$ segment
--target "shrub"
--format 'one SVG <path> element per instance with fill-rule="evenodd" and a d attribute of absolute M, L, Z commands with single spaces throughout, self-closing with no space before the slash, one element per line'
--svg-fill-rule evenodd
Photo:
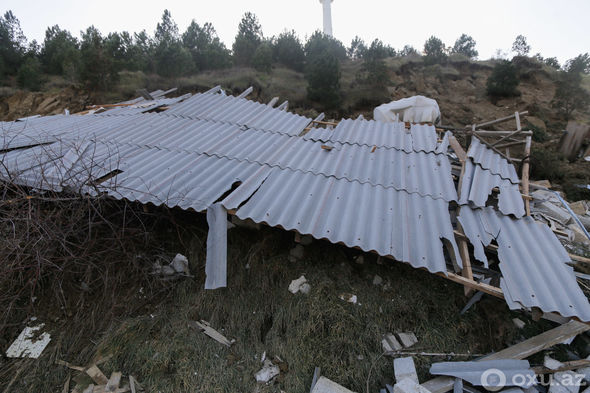
<path fill-rule="evenodd" d="M 425 55 L 424 61 L 426 65 L 439 64 L 443 63 L 447 58 L 447 56 L 444 44 L 440 39 L 432 35 L 425 43 L 424 47 L 424 51 Z"/>
<path fill-rule="evenodd" d="M 546 131 L 541 128 L 537 127 L 530 123 L 529 122 L 527 128 L 533 132 L 532 139 L 536 142 L 544 142 L 548 140 L 548 136 Z"/>
<path fill-rule="evenodd" d="M 21 66 L 18 71 L 17 76 L 17 83 L 19 87 L 27 89 L 33 91 L 37 91 L 40 89 L 42 82 L 42 76 L 41 65 L 39 61 L 36 57 L 28 57 L 25 61 Z"/>
<path fill-rule="evenodd" d="M 252 64 L 256 70 L 263 72 L 271 73 L 272 65 L 272 48 L 269 43 L 265 42 L 258 46 L 253 56 L 252 60 Z"/>
<path fill-rule="evenodd" d="M 325 108 L 329 109 L 336 108 L 341 103 L 340 82 L 341 73 L 339 60 L 334 54 L 327 52 L 317 56 L 314 56 L 308 64 L 305 75 L 308 83 L 307 91 L 308 99 L 314 101 L 321 103 Z"/>
<path fill-rule="evenodd" d="M 492 97 L 510 97 L 519 95 L 517 88 L 519 81 L 516 68 L 514 66 L 510 61 L 502 60 L 496 64 L 490 76 L 488 77 L 486 85 L 488 95 Z"/>
<path fill-rule="evenodd" d="M 552 181 L 558 181 L 563 179 L 565 174 L 564 172 L 562 158 L 560 154 L 552 150 L 549 150 L 542 147 L 532 147 L 530 159 L 531 161 L 531 177 L 537 179 L 546 179 Z"/>
<path fill-rule="evenodd" d="M 363 61 L 362 70 L 365 74 L 365 82 L 374 86 L 385 86 L 389 81 L 386 64 L 383 59 L 389 56 L 390 52 L 387 46 L 385 46 L 380 40 L 375 39 L 369 48 L 364 51 L 363 56 Z"/>

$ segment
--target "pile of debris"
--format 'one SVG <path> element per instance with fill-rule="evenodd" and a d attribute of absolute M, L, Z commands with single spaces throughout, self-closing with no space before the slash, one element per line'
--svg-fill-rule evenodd
<path fill-rule="evenodd" d="M 572 203 L 567 202 L 560 192 L 551 190 L 551 184 L 547 181 L 531 183 L 531 188 L 536 189 L 531 194 L 533 201 L 531 208 L 531 214 L 536 220 L 544 223 L 550 226 L 554 233 L 566 244 L 577 243 L 586 247 L 590 246 L 590 236 L 588 232 L 590 229 L 590 212 L 587 201 L 579 201 Z"/>

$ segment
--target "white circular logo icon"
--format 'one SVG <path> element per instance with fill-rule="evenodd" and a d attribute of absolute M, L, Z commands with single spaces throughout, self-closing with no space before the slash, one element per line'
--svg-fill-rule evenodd
<path fill-rule="evenodd" d="M 503 371 L 493 368 L 494 369 L 489 369 L 482 373 L 481 378 L 481 386 L 485 387 L 488 390 L 493 392 L 501 390 L 506 384 L 506 376 Z"/>

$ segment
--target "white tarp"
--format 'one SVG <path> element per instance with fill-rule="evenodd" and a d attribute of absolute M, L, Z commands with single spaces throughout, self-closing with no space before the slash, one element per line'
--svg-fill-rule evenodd
<path fill-rule="evenodd" d="M 209 227 L 207 241 L 206 268 L 206 274 L 205 289 L 215 289 L 227 286 L 227 211 L 219 202 L 207 208 L 207 222 Z"/>
<path fill-rule="evenodd" d="M 380 105 L 374 109 L 374 120 L 384 122 L 393 122 L 397 120 L 405 122 L 418 123 L 435 123 L 439 120 L 441 115 L 439 107 L 436 100 L 421 96 L 415 96 Z"/>

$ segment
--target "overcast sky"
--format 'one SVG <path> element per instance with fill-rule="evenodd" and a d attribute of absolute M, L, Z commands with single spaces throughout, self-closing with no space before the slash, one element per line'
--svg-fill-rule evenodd
<path fill-rule="evenodd" d="M 539 52 L 545 57 L 556 57 L 562 62 L 590 50 L 590 0 L 494 0 L 490 1 L 472 0 L 404 0 L 335 0 L 332 5 L 334 35 L 348 46 L 356 34 L 368 42 L 378 38 L 398 49 L 408 43 L 421 50 L 426 39 L 433 34 L 441 38 L 446 45 L 453 45 L 455 39 L 465 32 L 476 40 L 480 60 L 494 56 L 498 48 L 508 53 L 517 34 L 524 34 L 532 47 L 531 54 Z M 322 9 L 318 0 L 271 1 L 267 0 L 226 0 L 222 1 L 184 0 L 153 1 L 113 0 L 90 1 L 56 0 L 2 0 L 1 11 L 12 10 L 19 19 L 27 39 L 42 41 L 46 27 L 57 24 L 78 36 L 80 31 L 93 24 L 104 34 L 113 31 L 125 31 L 135 32 L 145 29 L 152 35 L 164 9 L 169 8 L 182 33 L 193 18 L 200 24 L 211 22 L 226 45 L 231 48 L 241 16 L 247 11 L 255 13 L 260 20 L 265 36 L 269 37 L 287 29 L 295 29 L 302 39 L 322 26 Z"/>

